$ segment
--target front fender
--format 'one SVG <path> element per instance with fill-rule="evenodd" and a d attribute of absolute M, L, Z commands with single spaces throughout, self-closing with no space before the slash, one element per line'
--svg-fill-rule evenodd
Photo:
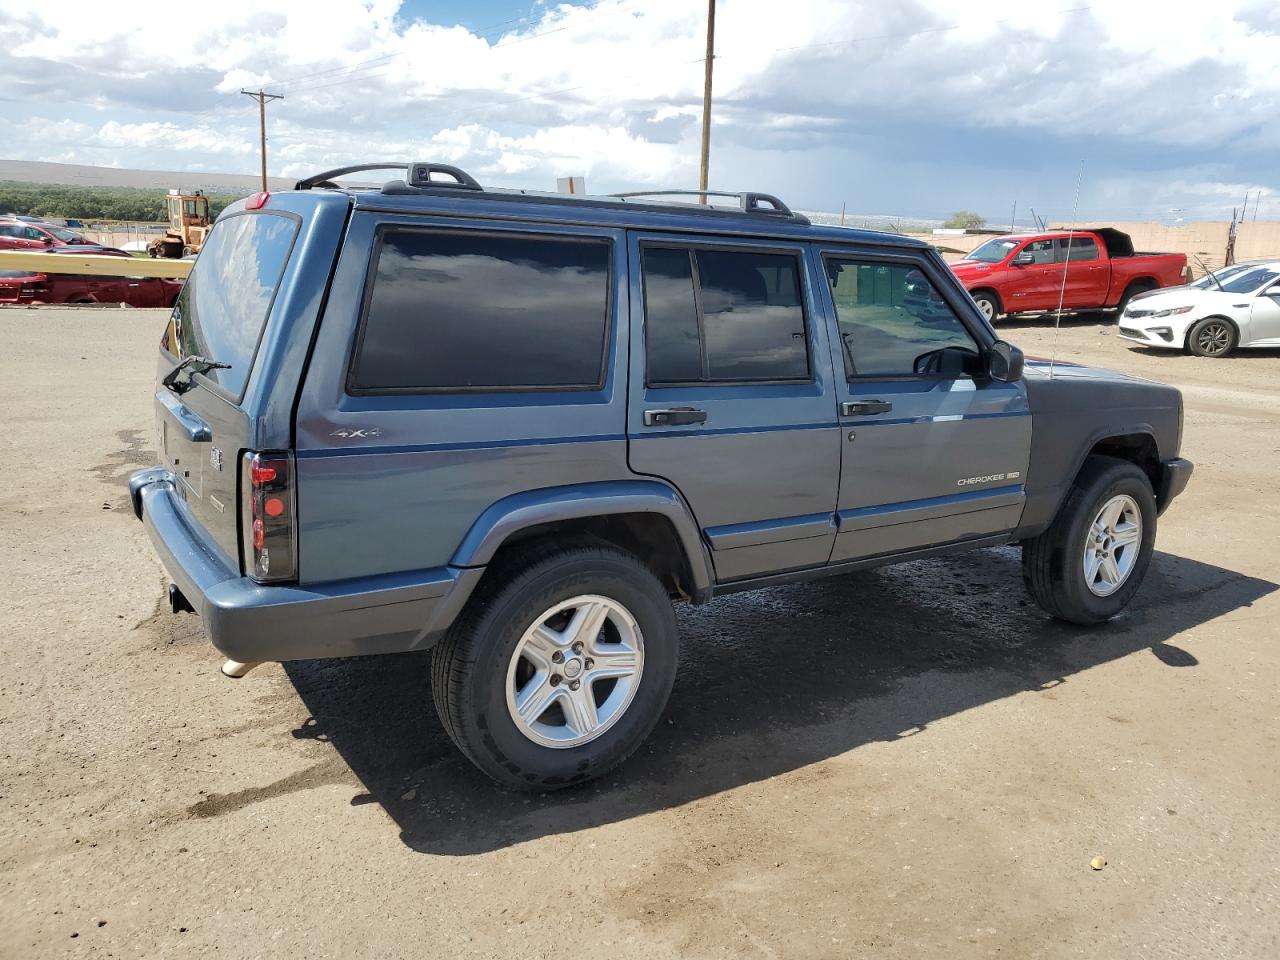
<path fill-rule="evenodd" d="M 457 548 L 450 562 L 453 567 L 477 567 L 487 565 L 504 542 L 522 530 L 550 522 L 623 514 L 650 513 L 666 517 L 675 529 L 689 564 L 696 594 L 705 595 L 712 583 L 711 564 L 691 513 L 674 488 L 655 480 L 637 479 L 567 485 L 518 493 L 497 501 L 480 515 Z"/>

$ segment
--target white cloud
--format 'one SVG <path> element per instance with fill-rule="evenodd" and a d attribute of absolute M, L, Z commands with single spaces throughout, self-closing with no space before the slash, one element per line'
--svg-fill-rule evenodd
<path fill-rule="evenodd" d="M 263 84 L 287 98 L 270 106 L 270 170 L 290 175 L 344 162 L 386 158 L 436 158 L 463 164 L 499 183 L 547 186 L 557 174 L 586 173 L 592 188 L 691 183 L 696 174 L 705 6 L 685 0 L 601 0 L 590 7 L 552 4 L 489 38 L 450 22 L 404 21 L 397 0 L 221 0 L 213 22 L 204 4 L 171 1 L 160 18 L 129 2 L 36 6 L 22 0 L 0 0 L 0 84 L 20 95 L 0 104 L 0 114 L 26 132 L 16 147 L 34 159 L 74 151 L 89 162 L 251 168 L 256 149 L 256 110 L 239 88 Z M 992 8 L 961 0 L 791 2 L 781 10 L 775 0 L 723 0 L 718 19 L 713 170 L 738 185 L 766 176 L 801 176 L 811 198 L 848 195 L 856 176 L 927 176 L 955 192 L 956 170 L 965 170 L 975 191 L 994 196 L 1005 166 L 1015 164 L 1026 181 L 1044 167 L 1061 196 L 1063 152 L 1089 156 L 1096 200 L 1143 168 L 1156 170 L 1169 199 L 1199 190 L 1207 203 L 1221 203 L 1213 183 L 1280 187 L 1268 158 L 1280 147 L 1280 18 L 1273 4 L 1253 0 L 1099 3 L 1041 0 Z M 177 57 L 174 24 L 198 24 L 198 46 Z M 1001 153 L 984 159 L 981 150 L 998 139 Z M 91 109 L 103 120 L 86 125 Z"/>

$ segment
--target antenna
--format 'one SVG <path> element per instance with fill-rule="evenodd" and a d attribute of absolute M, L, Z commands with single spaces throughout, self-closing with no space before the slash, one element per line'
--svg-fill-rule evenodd
<path fill-rule="evenodd" d="M 1050 355 L 1050 363 L 1049 378 L 1053 380 L 1058 345 L 1062 311 L 1065 295 L 1065 286 L 1072 253 L 1072 240 L 1077 223 L 1078 209 L 1078 203 L 1085 160 L 1081 159 L 1079 167 L 1073 205 L 1072 224 L 1068 232 L 1066 257 L 1063 266 L 1059 303 L 1055 321 L 1053 348 Z"/>

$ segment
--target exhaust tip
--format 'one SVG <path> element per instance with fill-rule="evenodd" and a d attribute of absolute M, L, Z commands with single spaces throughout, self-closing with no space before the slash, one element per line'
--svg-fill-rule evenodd
<path fill-rule="evenodd" d="M 247 675 L 250 671 L 259 666 L 261 662 L 252 662 L 244 663 L 228 659 L 221 667 L 221 672 L 229 678 L 236 679 L 240 679 Z"/>

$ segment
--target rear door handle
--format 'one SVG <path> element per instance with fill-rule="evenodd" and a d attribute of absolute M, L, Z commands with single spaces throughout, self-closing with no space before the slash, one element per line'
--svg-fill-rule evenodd
<path fill-rule="evenodd" d="M 866 400 L 864 401 L 856 401 L 842 402 L 840 406 L 840 412 L 842 416 L 853 416 L 872 415 L 891 412 L 893 403 L 879 400 Z"/>
<path fill-rule="evenodd" d="M 662 426 L 685 425 L 703 423 L 708 419 L 705 411 L 689 407 L 675 407 L 644 411 L 644 425 L 649 426 Z"/>

